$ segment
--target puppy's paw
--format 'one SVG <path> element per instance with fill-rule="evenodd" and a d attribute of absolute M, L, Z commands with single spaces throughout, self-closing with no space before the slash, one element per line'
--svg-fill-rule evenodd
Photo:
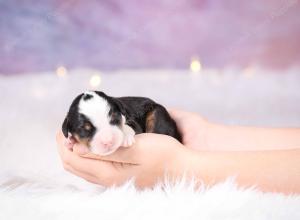
<path fill-rule="evenodd" d="M 125 125 L 124 123 L 123 128 L 124 137 L 122 145 L 124 147 L 129 147 L 134 144 L 135 140 L 134 138 L 135 132 L 131 127 L 126 124 Z"/>
<path fill-rule="evenodd" d="M 125 135 L 122 145 L 124 147 L 129 147 L 135 143 L 134 135 Z"/>

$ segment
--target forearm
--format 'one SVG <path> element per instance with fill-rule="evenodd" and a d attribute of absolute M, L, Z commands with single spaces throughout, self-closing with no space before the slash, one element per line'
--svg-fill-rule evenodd
<path fill-rule="evenodd" d="M 209 123 L 205 136 L 207 148 L 213 150 L 263 150 L 286 149 L 300 148 L 300 128 L 258 128 L 254 127 L 232 126 L 221 125 L 217 124 Z"/>
<path fill-rule="evenodd" d="M 188 175 L 194 176 L 208 185 L 214 184 L 224 180 L 229 177 L 235 177 L 238 185 L 243 187 L 254 186 L 263 191 L 268 191 L 290 193 L 300 193 L 300 149 L 294 150 L 271 151 L 219 152 L 197 152 L 189 150 L 186 156 L 184 168 Z"/>

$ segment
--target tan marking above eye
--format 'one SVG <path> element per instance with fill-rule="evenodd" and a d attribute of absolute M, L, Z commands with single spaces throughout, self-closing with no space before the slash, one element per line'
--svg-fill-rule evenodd
<path fill-rule="evenodd" d="M 87 138 L 81 138 L 77 135 L 75 133 L 75 137 L 76 141 L 80 143 L 89 147 L 90 146 L 90 142 L 88 141 L 91 141 Z"/>
<path fill-rule="evenodd" d="M 89 123 L 85 123 L 84 125 L 84 129 L 87 130 L 91 130 L 92 127 L 91 126 Z"/>

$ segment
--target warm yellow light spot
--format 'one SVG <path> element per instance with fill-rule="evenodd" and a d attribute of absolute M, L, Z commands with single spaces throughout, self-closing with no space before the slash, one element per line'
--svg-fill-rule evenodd
<path fill-rule="evenodd" d="M 66 76 L 67 74 L 67 69 L 63 66 L 61 66 L 57 68 L 56 71 L 57 76 L 62 78 Z"/>
<path fill-rule="evenodd" d="M 190 65 L 190 70 L 194 73 L 199 73 L 201 71 L 202 67 L 202 66 L 199 60 L 197 59 L 192 59 Z"/>
<path fill-rule="evenodd" d="M 90 86 L 96 88 L 94 87 L 98 87 L 99 86 L 101 82 L 101 78 L 100 75 L 96 74 L 94 74 L 93 76 L 92 74 L 92 78 L 91 76 L 89 83 L 90 81 Z"/>
<path fill-rule="evenodd" d="M 249 78 L 253 77 L 256 71 L 257 70 L 253 67 L 252 66 L 248 67 L 243 70 L 243 75 L 248 78 Z"/>

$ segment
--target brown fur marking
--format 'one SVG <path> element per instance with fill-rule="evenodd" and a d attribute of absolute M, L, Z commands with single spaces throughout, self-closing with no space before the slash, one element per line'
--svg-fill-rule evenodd
<path fill-rule="evenodd" d="M 79 136 L 75 134 L 74 137 L 77 142 L 81 144 L 85 145 L 89 147 L 89 143 L 90 144 L 88 139 L 86 138 L 83 139 L 79 137 Z"/>
<path fill-rule="evenodd" d="M 146 132 L 151 133 L 154 131 L 155 119 L 156 119 L 155 116 L 155 110 L 150 112 L 149 112 L 146 117 Z"/>

